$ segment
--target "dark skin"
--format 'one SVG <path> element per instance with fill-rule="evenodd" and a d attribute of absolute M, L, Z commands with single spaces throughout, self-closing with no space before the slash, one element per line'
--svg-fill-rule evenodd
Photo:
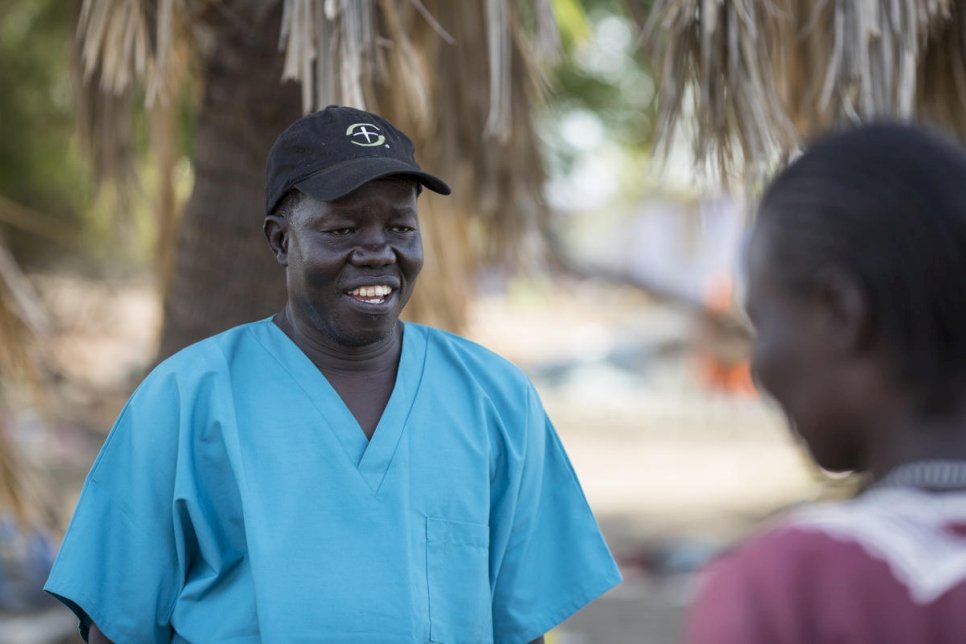
<path fill-rule="evenodd" d="M 279 264 L 285 268 L 289 298 L 285 308 L 274 318 L 277 324 L 326 376 L 370 439 L 393 388 L 403 341 L 399 315 L 410 296 L 423 263 L 415 187 L 411 181 L 387 179 L 370 182 L 340 200 L 325 202 L 307 197 L 290 217 L 267 216 L 265 223 L 266 236 Z"/>
<path fill-rule="evenodd" d="M 367 437 L 371 438 L 393 389 L 402 346 L 402 327 L 398 317 L 410 296 L 424 260 L 419 231 L 415 184 L 407 180 L 392 178 L 372 181 L 339 200 L 324 202 L 308 196 L 290 217 L 267 216 L 264 231 L 278 263 L 285 269 L 289 300 L 274 321 L 322 372 L 346 404 Z M 111 642 L 92 623 L 89 641 L 93 643 Z M 544 643 L 542 635 L 532 643 Z"/>
<path fill-rule="evenodd" d="M 932 459 L 966 459 L 966 403 L 937 415 L 923 415 L 919 403 L 921 394 L 902 382 L 897 376 L 871 312 L 871 305 L 857 277 L 842 268 L 829 267 L 813 276 L 808 290 L 790 290 L 771 249 L 773 230 L 760 222 L 753 232 L 748 261 L 747 311 L 757 330 L 751 363 L 761 386 L 782 406 L 794 430 L 801 436 L 819 465 L 830 471 L 866 471 L 876 480 L 903 464 Z"/>

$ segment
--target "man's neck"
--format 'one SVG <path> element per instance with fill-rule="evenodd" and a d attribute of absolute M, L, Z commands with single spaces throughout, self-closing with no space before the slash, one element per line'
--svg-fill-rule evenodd
<path fill-rule="evenodd" d="M 371 439 L 381 418 L 393 390 L 402 347 L 402 325 L 397 323 L 389 337 L 381 341 L 361 347 L 344 346 L 333 342 L 318 331 L 301 327 L 286 308 L 274 318 L 275 322 L 312 361 L 321 371 L 355 418 L 367 439 Z"/>
<path fill-rule="evenodd" d="M 364 376 L 396 369 L 400 358 L 402 343 L 402 323 L 397 323 L 390 334 L 385 338 L 363 346 L 349 346 L 339 343 L 333 338 L 297 319 L 287 306 L 273 318 L 275 323 L 312 361 L 325 375 Z"/>
<path fill-rule="evenodd" d="M 890 413 L 883 414 L 882 420 L 878 425 L 879 436 L 869 456 L 867 468 L 876 480 L 902 465 L 919 461 L 936 460 L 957 460 L 966 461 L 966 405 L 961 404 L 950 409 L 944 414 L 931 416 L 917 412 L 912 404 L 894 406 Z"/>

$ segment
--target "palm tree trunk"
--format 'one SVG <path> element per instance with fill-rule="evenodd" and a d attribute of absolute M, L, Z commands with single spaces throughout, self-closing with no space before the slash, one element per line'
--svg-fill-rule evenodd
<path fill-rule="evenodd" d="M 172 100 L 154 106 L 150 113 L 151 139 L 158 168 L 158 184 L 155 191 L 154 211 L 157 234 L 156 247 L 156 274 L 160 284 L 160 293 L 165 294 L 169 292 L 179 220 L 174 178 L 179 146 L 178 112 Z"/>
<path fill-rule="evenodd" d="M 265 4 L 254 2 L 217 3 L 202 16 L 203 94 L 197 124 L 194 153 L 195 187 L 185 208 L 179 234 L 170 285 L 164 297 L 164 322 L 159 354 L 161 359 L 191 343 L 236 324 L 264 317 L 281 308 L 285 295 L 283 273 L 274 260 L 262 235 L 264 163 L 275 136 L 301 115 L 298 85 L 280 82 L 283 58 L 278 49 L 281 2 L 266 12 Z"/>

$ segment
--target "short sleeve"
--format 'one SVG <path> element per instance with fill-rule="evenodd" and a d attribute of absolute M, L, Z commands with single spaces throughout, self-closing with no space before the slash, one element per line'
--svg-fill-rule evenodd
<path fill-rule="evenodd" d="M 516 499 L 513 505 L 507 546 L 495 580 L 493 607 L 494 638 L 497 643 L 525 643 L 543 635 L 578 610 L 621 581 L 621 576 L 604 540 L 557 434 L 534 391 L 529 387 L 527 435 Z"/>
<path fill-rule="evenodd" d="M 128 402 L 111 431 L 86 480 L 73 517 L 44 589 L 70 607 L 81 619 L 81 633 L 85 640 L 91 619 L 112 642 L 169 642 L 173 636 L 169 621 L 183 576 L 179 553 L 184 547 L 176 537 L 173 496 L 177 452 L 179 407 L 176 383 L 156 380 L 145 382 Z"/>

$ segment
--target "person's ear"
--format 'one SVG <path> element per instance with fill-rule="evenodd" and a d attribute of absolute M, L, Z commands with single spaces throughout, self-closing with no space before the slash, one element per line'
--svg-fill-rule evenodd
<path fill-rule="evenodd" d="M 288 264 L 287 256 L 289 239 L 287 218 L 272 214 L 266 216 L 263 227 L 264 233 L 279 265 L 286 268 Z"/>
<path fill-rule="evenodd" d="M 820 309 L 820 322 L 823 334 L 831 347 L 843 353 L 853 354 L 864 351 L 874 340 L 874 325 L 872 317 L 872 309 L 868 294 L 855 274 L 836 267 L 828 267 L 819 271 L 814 282 L 816 301 Z"/>

